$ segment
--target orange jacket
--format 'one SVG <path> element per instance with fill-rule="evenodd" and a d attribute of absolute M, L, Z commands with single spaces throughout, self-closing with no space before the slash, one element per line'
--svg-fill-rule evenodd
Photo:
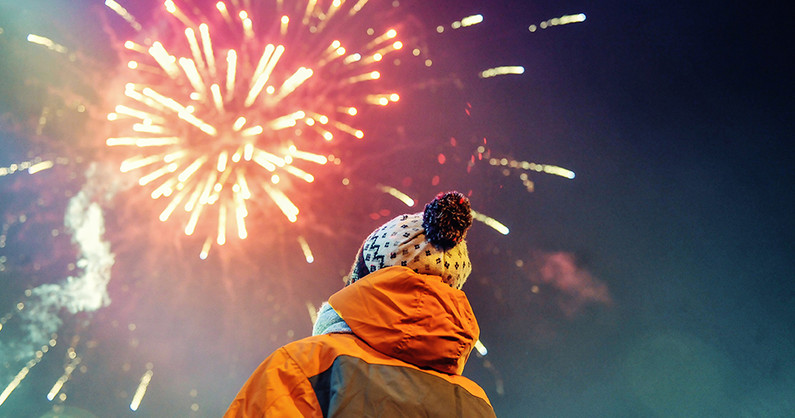
<path fill-rule="evenodd" d="M 460 375 L 479 333 L 479 328 L 465 294 L 442 283 L 441 278 L 416 273 L 406 267 L 389 267 L 372 273 L 329 297 L 329 303 L 351 328 L 354 333 L 335 333 L 310 337 L 289 344 L 277 350 L 260 365 L 244 385 L 226 412 L 226 417 L 408 416 L 470 417 L 495 416 L 485 392 L 475 383 Z"/>

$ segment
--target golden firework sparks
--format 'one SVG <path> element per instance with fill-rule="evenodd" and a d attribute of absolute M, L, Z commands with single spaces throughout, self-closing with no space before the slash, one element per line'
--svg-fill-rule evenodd
<path fill-rule="evenodd" d="M 218 2 L 205 14 L 198 3 L 167 1 L 163 5 L 175 33 L 124 42 L 124 53 L 129 55 L 123 99 L 108 116 L 118 135 L 107 138 L 106 145 L 134 150 L 134 154 L 121 163 L 121 172 L 137 171 L 140 185 L 151 188 L 151 198 L 168 200 L 159 217 L 162 222 L 178 216 L 185 225 L 185 234 L 193 235 L 203 219 L 215 219 L 215 243 L 223 246 L 232 230 L 241 240 L 247 237 L 246 219 L 250 201 L 266 195 L 291 223 L 297 221 L 300 210 L 289 194 L 295 184 L 315 182 L 311 167 L 328 163 L 321 144 L 338 139 L 363 139 L 366 133 L 356 123 L 360 108 L 386 106 L 400 100 L 399 94 L 380 86 L 387 56 L 400 52 L 404 47 L 395 28 L 374 29 L 374 21 L 361 28 L 347 24 L 367 3 L 310 1 L 267 6 L 260 4 L 247 11 L 240 2 Z M 129 23 L 138 22 L 117 3 L 107 4 Z M 202 258 L 207 256 L 212 240 L 206 240 L 201 252 Z"/>

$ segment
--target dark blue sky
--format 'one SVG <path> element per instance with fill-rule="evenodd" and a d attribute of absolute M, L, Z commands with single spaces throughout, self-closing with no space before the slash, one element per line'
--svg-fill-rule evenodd
<path fill-rule="evenodd" d="M 450 72 L 461 81 L 459 89 L 421 92 L 431 105 L 406 110 L 421 126 L 404 125 L 407 135 L 418 133 L 446 144 L 448 135 L 470 144 L 485 136 L 493 153 L 570 168 L 578 174 L 572 182 L 549 176 L 534 177 L 536 192 L 528 194 L 518 179 L 480 165 L 468 176 L 458 167 L 434 167 L 436 146 L 427 154 L 378 162 L 386 173 L 364 166 L 357 175 L 414 180 L 408 190 L 423 200 L 437 191 L 425 180 L 442 171 L 442 186 L 473 190 L 473 205 L 509 225 L 513 232 L 506 238 L 480 226 L 469 237 L 475 271 L 467 287 L 490 355 L 472 359 L 466 373 L 485 387 L 499 416 L 787 416 L 795 414 L 795 308 L 792 199 L 794 110 L 792 30 L 782 9 L 749 3 L 588 2 L 467 1 L 412 5 L 428 26 L 482 12 L 485 22 L 466 31 L 427 37 L 441 73 Z M 199 388 L 202 417 L 218 415 L 259 360 L 288 339 L 283 330 L 295 329 L 295 338 L 308 334 L 304 300 L 319 301 L 340 284 L 329 270 L 344 269 L 358 241 L 381 221 L 344 221 L 345 239 L 321 245 L 316 266 L 296 269 L 283 260 L 262 267 L 257 260 L 270 260 L 264 251 L 244 260 L 234 298 L 213 282 L 213 275 L 235 274 L 238 268 L 218 263 L 151 268 L 157 255 L 141 255 L 129 237 L 146 237 L 148 223 L 132 234 L 123 222 L 141 215 L 115 201 L 110 211 L 117 217 L 109 222 L 114 248 L 125 271 L 114 272 L 113 305 L 93 317 L 94 328 L 73 327 L 101 341 L 100 348 L 85 358 L 92 371 L 75 380 L 67 404 L 107 416 L 125 410 L 127 399 L 117 390 L 140 377 L 116 371 L 120 363 L 157 363 L 148 414 L 187 412 L 189 389 Z M 540 282 L 536 263 L 555 252 L 571 254 L 579 271 L 608 286 L 612 303 L 585 305 L 569 316 L 563 312 L 572 295 Z M 36 100 L 11 94 L 27 78 L 15 73 L 0 86 L 0 114 L 12 115 L 0 127 L 0 168 L 26 152 L 53 143 L 7 125 L 35 114 Z M 51 407 L 41 398 L 63 365 L 57 361 L 30 378 L 1 409 L 39 414 Z M 8 37 L 37 16 L 55 17 L 0 1 L 0 59 L 19 54 Z M 35 206 L 29 193 L 41 184 L 0 177 L 0 211 L 8 213 Z M 29 273 L 38 243 L 32 238 L 7 251 L 9 271 Z M 587 14 L 587 22 L 529 32 L 526 27 L 555 16 L 581 12 Z M 524 65 L 525 74 L 478 80 L 476 71 L 498 65 Z M 311 286 L 262 284 L 254 279 L 272 270 L 298 281 L 312 276 Z M 142 348 L 129 349 L 126 333 L 106 324 L 138 322 Z M 19 276 L 41 283 L 46 277 L 13 275 L 0 273 L 0 287 L 21 292 Z M 365 204 L 359 190 L 342 196 L 369 208 L 389 202 L 380 196 Z M 438 118 L 436 114 L 460 114 L 465 102 L 471 104 L 471 118 Z M 3 291 L 0 316 L 19 299 Z M 64 5 L 67 18 L 55 26 L 68 27 L 80 14 Z M 18 372 L 0 361 L 0 377 Z M 66 204 L 48 196 L 53 212 Z M 178 256 L 188 251 L 176 247 L 165 254 Z M 177 307 L 164 317 L 159 306 Z"/>
<path fill-rule="evenodd" d="M 521 416 L 521 411 L 536 411 L 542 416 L 629 416 L 792 415 L 791 397 L 793 340 L 793 227 L 791 198 L 793 151 L 792 48 L 784 41 L 792 36 L 779 11 L 753 5 L 726 4 L 612 3 L 573 6 L 588 13 L 588 22 L 505 41 L 511 52 L 501 49 L 491 52 L 500 56 L 520 56 L 530 75 L 513 84 L 496 85 L 503 95 L 493 98 L 495 109 L 503 104 L 524 112 L 494 111 L 499 135 L 511 138 L 515 150 L 526 147 L 578 172 L 574 183 L 560 187 L 541 184 L 537 189 L 538 206 L 513 216 L 534 215 L 527 223 L 537 246 L 574 250 L 592 273 L 608 282 L 616 302 L 607 326 L 598 315 L 567 324 L 555 344 L 535 350 L 518 329 L 541 319 L 530 313 L 501 334 L 508 345 L 504 371 L 515 367 L 513 377 L 527 384 L 515 389 L 519 403 L 510 406 L 495 402 L 512 416 Z M 504 8 L 506 21 L 529 18 L 514 4 Z"/>

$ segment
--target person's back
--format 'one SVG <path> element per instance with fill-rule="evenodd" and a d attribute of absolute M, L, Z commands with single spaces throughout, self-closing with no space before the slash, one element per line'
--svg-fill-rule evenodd
<path fill-rule="evenodd" d="M 495 416 L 487 397 L 479 385 L 460 375 L 479 334 L 479 328 L 466 296 L 460 289 L 471 270 L 463 237 L 471 222 L 468 201 L 457 192 L 439 196 L 425 208 L 427 213 L 398 217 L 378 229 L 365 240 L 354 264 L 347 286 L 330 297 L 320 310 L 312 336 L 286 345 L 275 352 L 259 366 L 240 391 L 225 416 L 399 416 L 413 417 L 424 416 L 475 417 Z M 426 242 L 426 236 L 447 241 L 442 247 Z M 442 224 L 441 229 L 453 230 L 439 236 L 433 223 Z"/>

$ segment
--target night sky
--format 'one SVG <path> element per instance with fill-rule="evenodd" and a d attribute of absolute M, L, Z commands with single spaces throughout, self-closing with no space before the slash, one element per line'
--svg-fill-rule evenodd
<path fill-rule="evenodd" d="M 67 156 L 70 162 L 33 175 L 22 173 L 0 176 L 0 215 L 4 227 L 0 249 L 0 319 L 27 298 L 24 291 L 74 275 L 75 247 L 63 225 L 67 202 L 82 189 L 91 164 L 117 193 L 97 199 L 105 212 L 106 236 L 116 257 L 108 290 L 112 303 L 92 313 L 56 312 L 63 320 L 57 344 L 0 406 L 0 416 L 201 416 L 219 416 L 256 365 L 277 347 L 311 333 L 307 302 L 316 307 L 340 286 L 361 240 L 377 226 L 409 208 L 377 189 L 379 184 L 393 185 L 423 204 L 445 188 L 469 193 L 474 209 L 495 218 L 512 229 L 506 237 L 477 222 L 467 237 L 475 271 L 464 288 L 478 317 L 488 355 L 473 355 L 464 373 L 485 388 L 499 417 L 559 416 L 795 416 L 795 300 L 792 208 L 794 103 L 792 30 L 783 11 L 766 5 L 728 3 L 463 1 L 405 2 L 398 8 L 435 65 L 403 72 L 393 80 L 403 87 L 400 104 L 382 114 L 364 113 L 367 141 L 335 149 L 350 164 L 318 172 L 317 187 L 299 190 L 304 220 L 294 227 L 265 203 L 248 240 L 231 243 L 202 262 L 197 256 L 201 241 L 155 219 L 161 209 L 116 171 L 120 159 L 105 149 L 101 123 L 109 81 L 118 70 L 108 29 L 126 25 L 97 1 L 36 1 L 26 5 L 0 0 L 0 168 L 37 157 Z M 533 173 L 531 193 L 514 172 L 487 164 L 489 156 L 549 164 L 575 171 L 575 179 Z M 12 316 L 0 333 L 1 391 L 29 360 L 15 361 L 10 353 L 25 341 Z M 95 62 L 94 68 L 79 67 L 24 41 L 26 33 L 45 33 Z M 64 386 L 65 399 L 47 400 L 46 395 L 63 371 L 73 342 L 83 365 Z M 557 16 L 586 13 L 587 21 L 530 32 L 527 27 Z M 151 367 L 154 377 L 137 413 L 128 406 L 143 373 Z M 481 79 L 477 72 L 500 65 L 522 65 L 525 73 Z M 152 27 L 154 1 L 130 4 L 130 11 Z M 448 29 L 450 22 L 480 12 L 484 23 L 457 30 Z M 311 242 L 316 262 L 307 265 L 294 236 L 302 234 Z M 63 112 L 37 133 L 37 120 L 46 106 Z M 89 112 L 76 114 L 70 105 L 84 102 Z M 351 187 L 340 186 L 340 177 L 351 178 Z M 487 149 L 483 160 L 477 159 L 480 144 Z"/>

